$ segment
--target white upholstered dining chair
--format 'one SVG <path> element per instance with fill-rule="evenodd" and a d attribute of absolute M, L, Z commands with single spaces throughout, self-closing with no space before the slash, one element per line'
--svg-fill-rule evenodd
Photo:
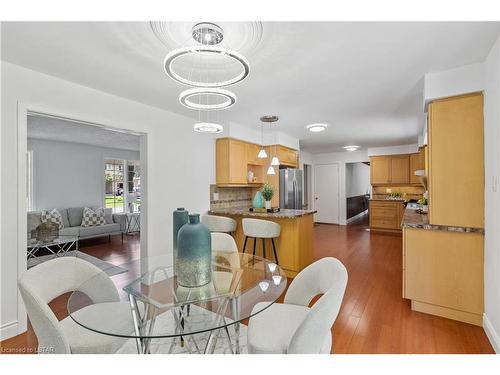
<path fill-rule="evenodd" d="M 63 294 L 77 289 L 87 295 L 94 303 L 74 312 L 80 316 L 85 315 L 82 320 L 89 320 L 93 319 L 100 324 L 108 324 L 119 325 L 125 329 L 134 327 L 129 304 L 120 301 L 116 288 L 108 276 L 94 265 L 80 258 L 74 257 L 60 257 L 42 263 L 28 270 L 21 278 L 18 283 L 19 289 L 25 304 L 29 318 L 38 340 L 39 352 L 55 354 L 86 353 L 113 353 L 123 345 L 126 339 L 100 334 L 89 330 L 79 325 L 69 316 L 59 322 L 48 305 L 53 299 Z"/>
<path fill-rule="evenodd" d="M 331 329 L 339 312 L 347 283 L 348 275 L 345 267 L 337 258 L 327 257 L 319 260 L 308 266 L 297 275 L 291 284 L 285 296 L 283 304 L 275 303 L 264 311 L 251 317 L 248 326 L 248 353 L 263 354 L 267 353 L 282 354 L 307 354 L 330 353 L 332 345 Z M 308 307 L 313 298 L 321 293 L 322 295 L 311 308 Z M 257 304 L 253 309 L 257 311 L 262 308 Z"/>
<path fill-rule="evenodd" d="M 237 223 L 234 219 L 227 217 L 212 215 L 206 214 L 201 216 L 201 222 L 206 225 L 211 232 L 232 233 L 236 231 Z"/>

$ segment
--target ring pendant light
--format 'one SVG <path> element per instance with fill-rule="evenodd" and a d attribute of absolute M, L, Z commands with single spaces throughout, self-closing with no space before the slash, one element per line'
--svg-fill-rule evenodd
<path fill-rule="evenodd" d="M 237 100 L 235 94 L 228 90 L 216 88 L 193 88 L 183 91 L 179 96 L 179 100 L 181 104 L 190 109 L 197 110 L 223 110 L 229 108 L 235 104 Z M 226 99 L 223 102 L 214 104 L 203 104 L 200 102 L 193 101 L 192 99 L 201 96 L 206 96 L 204 97 L 214 96 Z"/>

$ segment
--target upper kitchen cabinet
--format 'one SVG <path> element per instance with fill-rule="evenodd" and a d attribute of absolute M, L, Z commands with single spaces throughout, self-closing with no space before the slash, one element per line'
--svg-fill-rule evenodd
<path fill-rule="evenodd" d="M 371 184 L 376 185 L 403 184 L 409 184 L 409 155 L 392 155 L 390 156 L 375 156 L 370 158 Z"/>
<path fill-rule="evenodd" d="M 247 143 L 239 140 L 228 138 L 220 138 L 216 140 L 216 181 L 217 185 L 247 185 Z"/>
<path fill-rule="evenodd" d="M 429 104 L 428 138 L 429 198 L 429 224 L 479 228 L 484 228 L 484 151 L 483 118 L 483 94 L 476 93 L 437 100 Z"/>
<path fill-rule="evenodd" d="M 268 161 L 268 159 L 266 158 L 258 158 L 258 154 L 261 148 L 261 146 L 251 143 L 246 143 L 247 163 L 248 164 L 261 166 L 265 165 Z"/>
<path fill-rule="evenodd" d="M 410 157 L 410 184 L 421 184 L 421 182 L 420 178 L 415 175 L 415 172 L 419 170 L 425 170 L 425 147 L 420 149 L 419 153 L 410 154 L 409 159 Z"/>
<path fill-rule="evenodd" d="M 280 162 L 280 165 L 284 165 L 290 167 L 297 168 L 298 166 L 298 152 L 295 150 L 281 145 L 277 145 L 276 148 L 276 152 Z M 271 151 L 273 152 L 274 151 L 273 146 L 271 146 Z"/>

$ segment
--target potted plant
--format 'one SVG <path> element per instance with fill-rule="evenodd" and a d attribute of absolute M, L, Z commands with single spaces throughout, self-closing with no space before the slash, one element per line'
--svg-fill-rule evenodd
<path fill-rule="evenodd" d="M 265 183 L 262 188 L 261 191 L 263 197 L 265 201 L 265 208 L 269 210 L 270 208 L 271 210 L 271 200 L 274 195 L 274 189 L 270 184 L 266 183 Z"/>

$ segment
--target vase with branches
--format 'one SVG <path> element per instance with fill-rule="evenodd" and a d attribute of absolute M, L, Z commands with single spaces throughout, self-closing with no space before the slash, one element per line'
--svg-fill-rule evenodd
<path fill-rule="evenodd" d="M 271 209 L 271 201 L 274 195 L 274 190 L 273 186 L 268 183 L 265 183 L 262 188 L 261 191 L 263 197 L 265 201 L 265 208 L 267 209 Z"/>

